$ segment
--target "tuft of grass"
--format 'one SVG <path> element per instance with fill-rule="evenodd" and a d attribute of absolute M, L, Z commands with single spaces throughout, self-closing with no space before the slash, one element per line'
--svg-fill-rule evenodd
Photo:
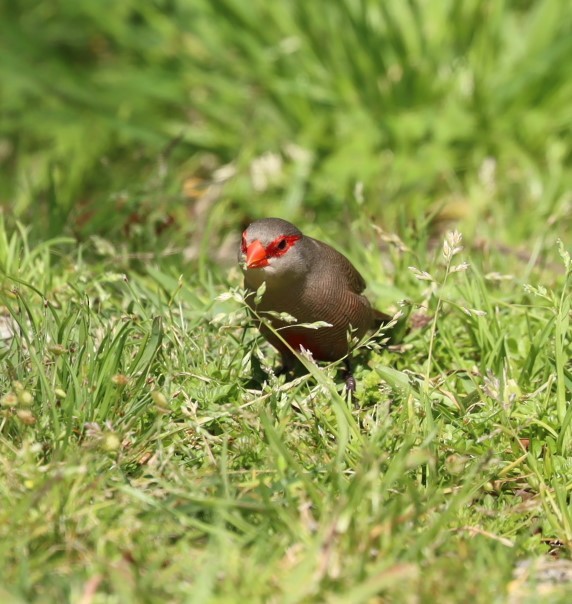
<path fill-rule="evenodd" d="M 13 598 L 47 601 L 97 596 L 134 600 L 181 600 L 193 595 L 203 601 L 256 599 L 366 601 L 372 598 L 460 601 L 469 597 L 485 602 L 506 595 L 517 560 L 529 560 L 557 549 L 567 553 L 572 531 L 567 501 L 570 434 L 567 414 L 560 416 L 559 396 L 570 397 L 568 307 L 570 261 L 562 246 L 559 251 L 567 272 L 548 285 L 516 285 L 513 280 L 486 279 L 474 258 L 461 250 L 459 234 L 447 234 L 442 253 L 422 260 L 401 287 L 432 320 L 424 329 L 411 330 L 396 349 L 380 349 L 371 341 L 368 363 L 358 365 L 359 406 L 352 406 L 337 394 L 336 371 L 309 365 L 311 372 L 288 383 L 272 374 L 268 350 L 259 350 L 251 330 L 244 332 L 245 311 L 235 294 L 224 295 L 226 280 L 202 281 L 197 274 L 184 280 L 159 265 L 126 276 L 82 260 L 85 250 L 58 239 L 30 247 L 24 228 L 2 236 L 2 315 L 4 331 L 0 436 L 3 590 Z M 414 242 L 405 240 L 395 262 L 410 265 Z"/>

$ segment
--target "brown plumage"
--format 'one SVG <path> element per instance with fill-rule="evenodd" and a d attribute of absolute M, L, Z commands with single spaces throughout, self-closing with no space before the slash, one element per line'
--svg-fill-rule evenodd
<path fill-rule="evenodd" d="M 252 222 L 244 232 L 238 259 L 243 269 L 246 289 L 252 293 L 247 299 L 250 306 L 260 315 L 269 319 L 273 327 L 294 350 L 299 350 L 301 346 L 310 351 L 316 360 L 335 361 L 348 354 L 348 332 L 351 326 L 353 335 L 360 338 L 368 331 L 390 320 L 389 316 L 372 308 L 367 298 L 361 294 L 366 286 L 364 279 L 347 258 L 325 243 L 304 235 L 293 224 L 278 218 L 268 218 Z M 263 335 L 281 354 L 285 367 L 291 367 L 295 358 L 291 351 L 272 331 L 262 324 L 260 328 Z M 284 322 L 271 315 L 265 315 L 266 311 L 284 312 L 296 318 L 296 324 Z M 258 305 L 254 306 L 254 294 L 264 281 L 267 286 Z M 332 327 L 309 328 L 298 325 L 302 323 L 315 323 L 319 321 L 328 322 Z M 348 381 L 348 388 L 352 390 L 352 384 Z"/>

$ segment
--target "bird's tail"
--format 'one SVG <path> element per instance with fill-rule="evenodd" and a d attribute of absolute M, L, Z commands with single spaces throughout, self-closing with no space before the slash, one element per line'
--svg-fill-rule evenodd
<path fill-rule="evenodd" d="M 392 320 L 392 316 L 389 315 L 376 309 L 374 309 L 374 317 L 375 327 L 378 328 L 388 323 Z"/>

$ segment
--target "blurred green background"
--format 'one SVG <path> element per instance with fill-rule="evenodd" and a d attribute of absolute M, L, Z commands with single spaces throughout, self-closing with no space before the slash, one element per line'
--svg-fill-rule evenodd
<path fill-rule="evenodd" d="M 316 0 L 312 2 L 252 0 L 81 0 L 3 0 L 0 24 L 0 202 L 6 213 L 32 226 L 37 239 L 70 233 L 83 240 L 95 234 L 143 250 L 185 249 L 187 258 L 198 257 L 207 235 L 216 260 L 228 260 L 224 237 L 252 218 L 276 214 L 306 225 L 313 221 L 344 246 L 348 223 L 361 216 L 391 230 L 416 229 L 431 232 L 452 220 L 459 221 L 466 237 L 513 245 L 535 236 L 552 245 L 555 235 L 569 239 L 571 222 L 572 10 L 563 0 Z"/>

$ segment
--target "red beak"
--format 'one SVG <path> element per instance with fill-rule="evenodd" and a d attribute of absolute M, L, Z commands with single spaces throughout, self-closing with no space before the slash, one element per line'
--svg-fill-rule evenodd
<path fill-rule="evenodd" d="M 257 239 L 247 246 L 246 253 L 246 265 L 247 269 L 263 267 L 268 265 L 268 261 L 265 248 L 262 245 Z"/>

